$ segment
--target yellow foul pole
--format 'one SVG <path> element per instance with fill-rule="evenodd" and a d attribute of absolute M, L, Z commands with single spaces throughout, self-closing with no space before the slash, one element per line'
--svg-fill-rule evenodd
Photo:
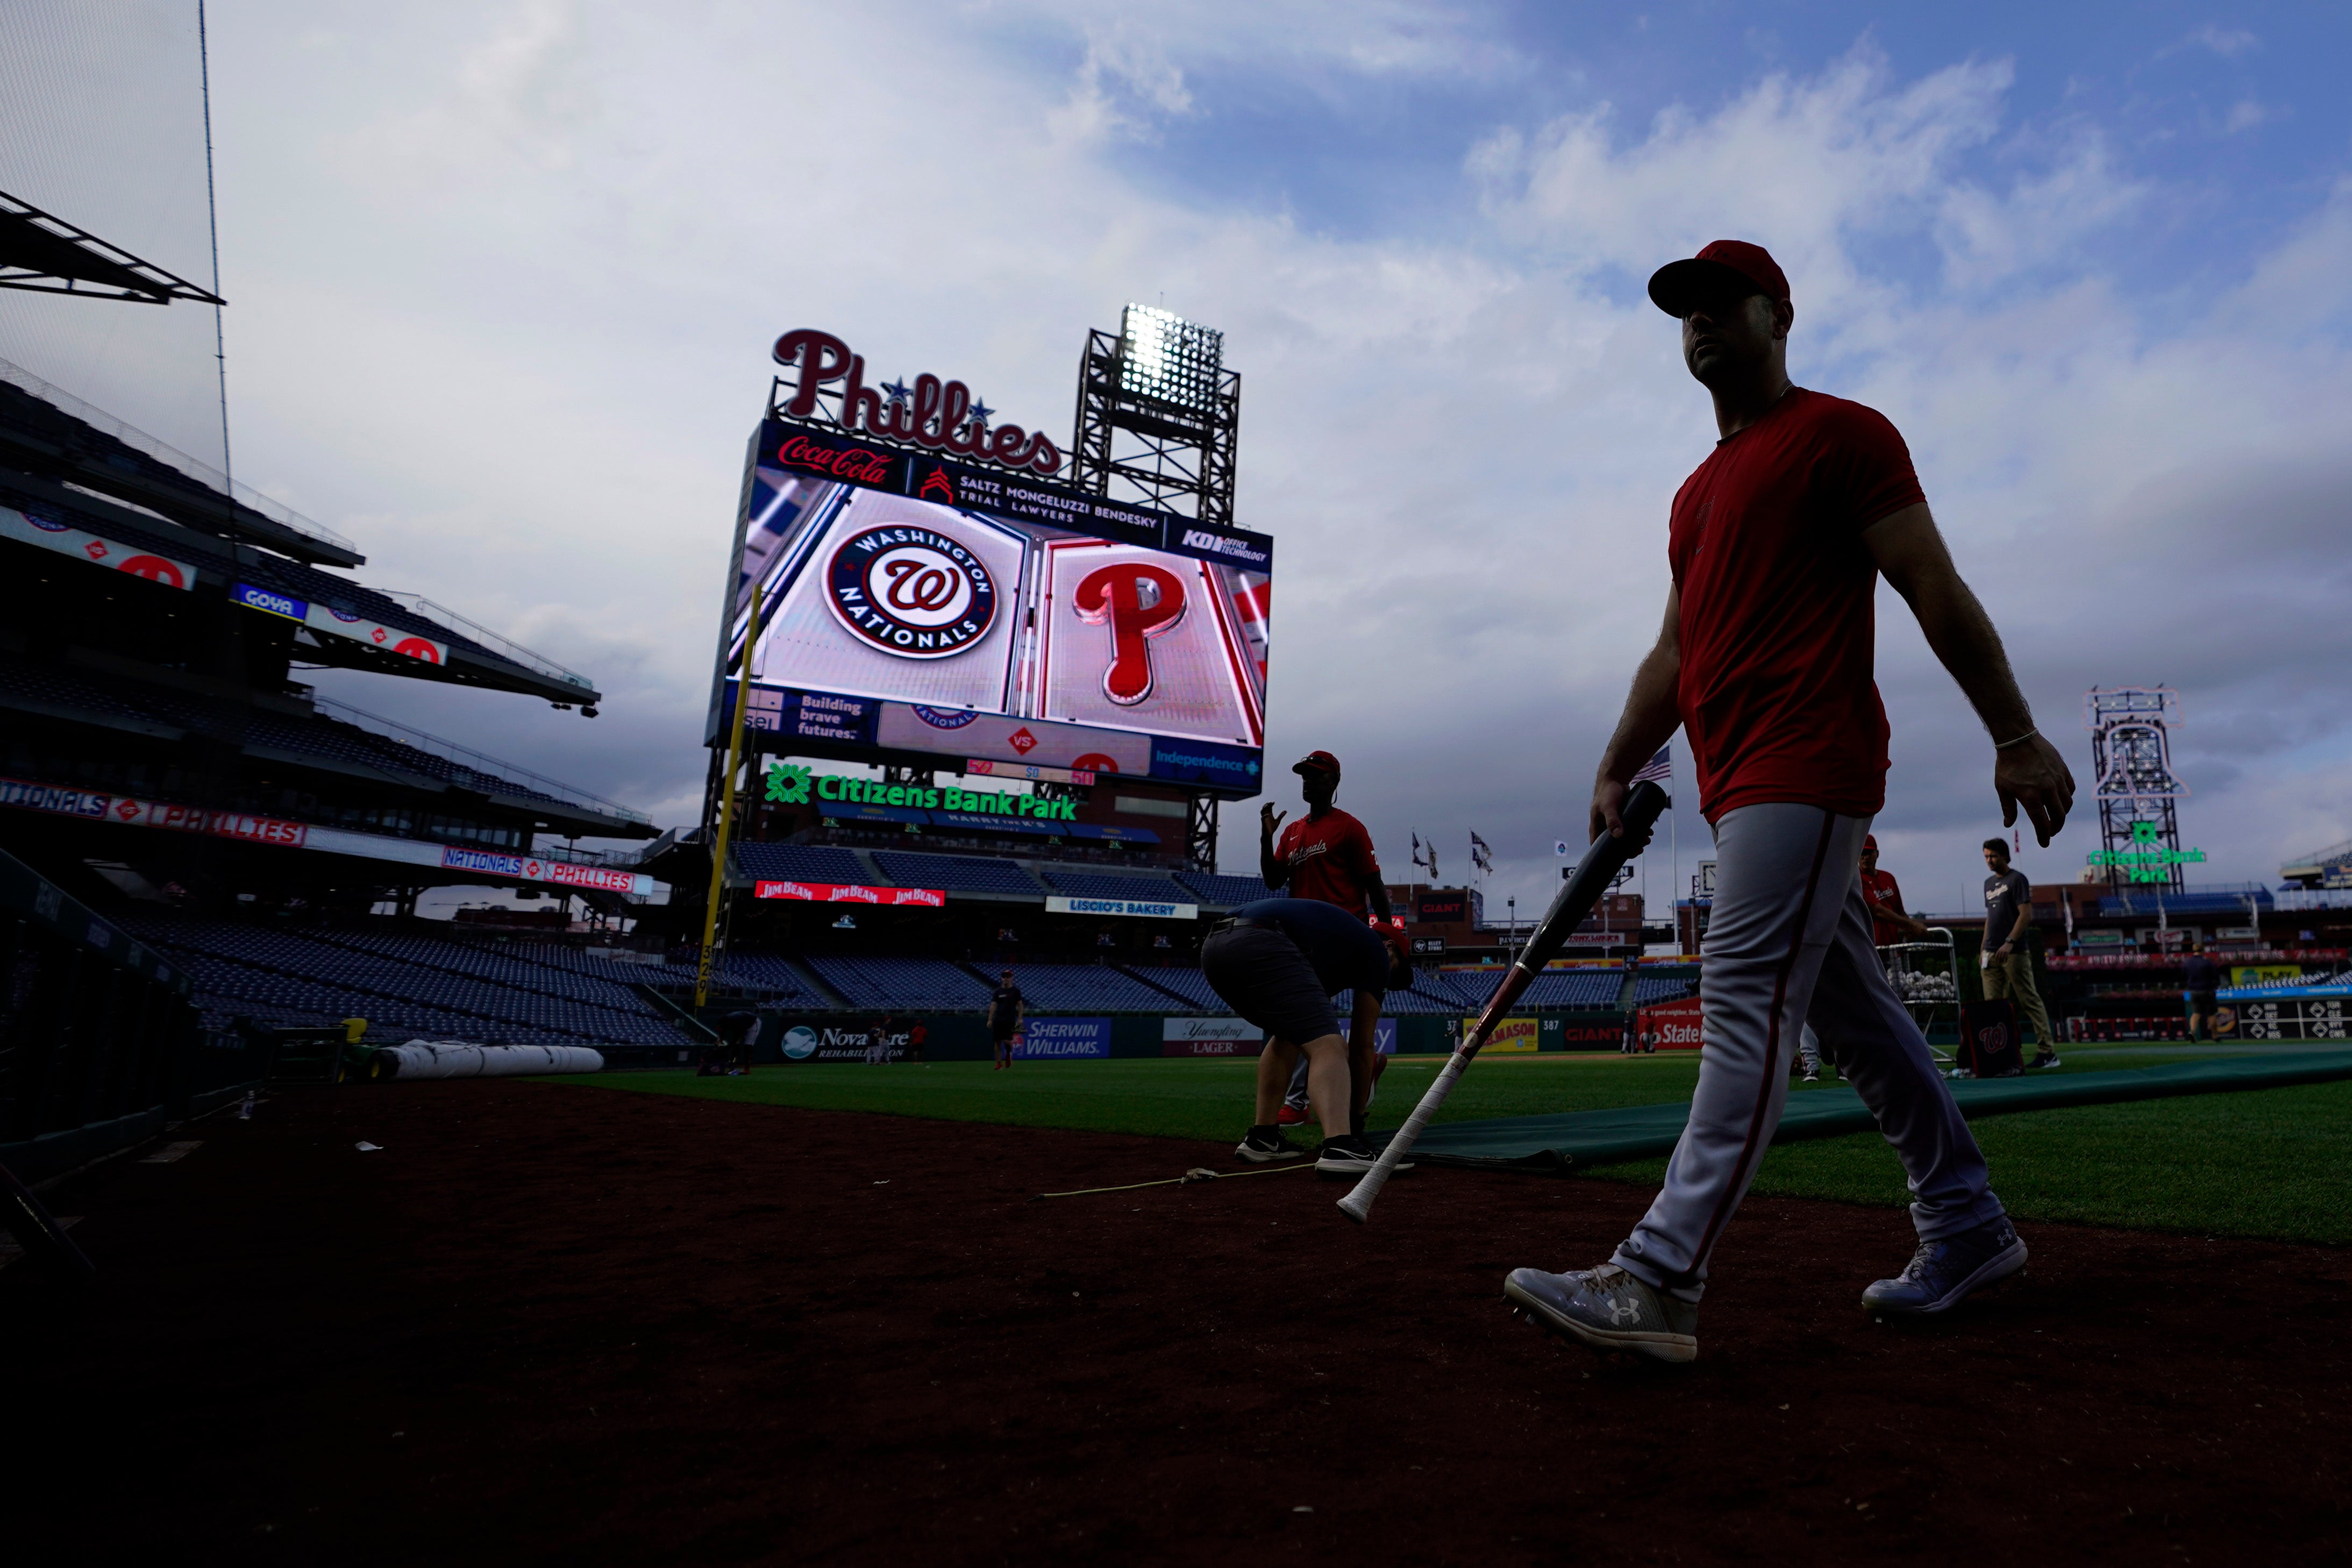
<path fill-rule="evenodd" d="M 698 1011 L 707 1005 L 712 975 L 717 923 L 723 892 L 728 847 L 736 795 L 736 777 L 740 757 L 748 689 L 749 654 L 760 630 L 761 584 L 754 579 L 742 661 L 739 669 L 722 797 L 711 850 L 712 867 L 694 1001 Z"/>

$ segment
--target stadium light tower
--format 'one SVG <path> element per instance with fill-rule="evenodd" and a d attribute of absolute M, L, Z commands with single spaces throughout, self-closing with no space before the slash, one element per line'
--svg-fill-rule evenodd
<path fill-rule="evenodd" d="M 1233 526 L 1240 377 L 1222 365 L 1223 332 L 1156 308 L 1129 303 L 1118 333 L 1090 331 L 1080 371 L 1070 482 L 1078 489 L 1179 512 L 1218 526 Z"/>
<path fill-rule="evenodd" d="M 1176 316 L 1166 310 L 1129 303 L 1118 335 L 1090 330 L 1080 369 L 1069 480 L 1075 488 L 1173 511 L 1215 526 L 1233 527 L 1240 377 L 1222 365 L 1223 331 Z M 1188 813 L 1187 858 L 1195 867 L 1213 870 L 1218 830 L 1218 797 L 1196 792 Z"/>
<path fill-rule="evenodd" d="M 2169 688 L 2093 689 L 2086 696 L 2086 722 L 2093 734 L 2094 761 L 2103 849 L 2099 858 L 2112 887 L 2135 886 L 2179 894 L 2185 886 L 2175 801 L 2190 794 L 2171 770 L 2168 731 L 2180 722 L 2180 697 Z"/>

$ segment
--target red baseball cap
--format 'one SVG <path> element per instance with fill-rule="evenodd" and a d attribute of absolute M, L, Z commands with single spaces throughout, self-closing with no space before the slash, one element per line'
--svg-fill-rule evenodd
<path fill-rule="evenodd" d="M 1790 292 L 1785 275 L 1768 251 L 1759 246 L 1738 240 L 1717 240 L 1704 247 L 1695 258 L 1670 262 L 1657 270 L 1648 282 L 1648 295 L 1662 310 L 1679 319 L 1688 314 L 1698 295 L 1731 287 L 1742 293 L 1759 292 L 1777 302 L 1790 301 Z"/>
<path fill-rule="evenodd" d="M 1874 836 L 1866 834 L 1863 846 L 1864 852 L 1875 853 L 1878 849 Z"/>
<path fill-rule="evenodd" d="M 1336 782 L 1340 776 L 1340 764 L 1333 754 L 1325 750 L 1317 750 L 1310 752 L 1293 765 L 1292 771 L 1302 774 L 1311 770 L 1328 773 Z"/>

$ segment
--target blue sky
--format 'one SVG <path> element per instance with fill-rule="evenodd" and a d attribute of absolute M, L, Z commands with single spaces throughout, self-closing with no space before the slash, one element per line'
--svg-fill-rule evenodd
<path fill-rule="evenodd" d="M 2339 87 L 2352 16 L 2336 7 L 2074 6 L 1909 7 L 1704 4 L 1678 6 L 1504 6 L 1458 10 L 1459 20 L 1416 28 L 1453 68 L 1374 73 L 1299 68 L 1295 58 L 1213 58 L 1181 71 L 1186 110 L 1153 112 L 1149 82 L 1114 81 L 1114 94 L 1154 126 L 1118 160 L 1135 183 L 1195 203 L 1289 211 L 1318 230 L 1369 236 L 1469 216 L 1475 207 L 1458 182 L 1465 149 L 1498 125 L 1534 123 L 1608 105 L 1622 134 L 1637 134 L 1664 110 L 1709 112 L 1774 72 L 1803 77 L 1859 47 L 1877 53 L 1895 78 L 1916 79 L 1966 59 L 2000 60 L 2013 71 L 2004 131 L 1958 161 L 1959 173 L 1993 181 L 2053 142 L 2091 132 L 2105 137 L 2120 162 L 2166 183 L 2168 207 L 2106 259 L 2121 275 L 2161 291 L 2240 270 L 2251 251 L 2274 240 L 2337 175 L 2352 110 Z M 1084 69 L 1087 43 L 1058 30 L 1023 28 L 990 39 L 1046 88 Z"/>
<path fill-rule="evenodd" d="M 1495 892 L 1538 896 L 1664 593 L 1664 511 L 1713 430 L 1640 283 L 1657 262 L 1727 234 L 1768 243 L 1795 284 L 1797 379 L 1882 407 L 1906 433 L 1957 557 L 2003 628 L 2038 715 L 2086 779 L 2085 686 L 2170 681 L 2185 693 L 2186 830 L 2219 879 L 2272 878 L 2283 856 L 2352 835 L 2346 423 L 2352 398 L 2352 114 L 2338 79 L 2352 26 L 2343 7 L 1423 6 L 1233 4 L 637 7 L 520 0 L 491 5 L 252 4 L 214 16 L 223 261 L 241 476 L 363 542 L 376 584 L 424 591 L 596 676 L 613 694 L 598 721 L 352 675 L 338 694 L 644 805 L 666 822 L 689 818 L 701 777 L 693 739 L 741 450 L 780 330 L 824 325 L 887 372 L 961 374 L 1017 422 L 1063 429 L 1081 336 L 1139 299 L 1219 325 L 1244 382 L 1243 520 L 1281 540 L 1270 750 L 1332 748 L 1392 870 L 1412 829 L 1456 847 L 1475 826 L 1499 852 Z M 1991 817 L 1983 737 L 1891 595 L 1881 596 L 1880 673 L 1896 732 L 1882 841 L 1918 901 L 1953 908 Z M 2079 825 L 2026 868 L 2067 877 L 2096 839 Z M 1705 835 L 1683 792 L 1684 858 Z"/>

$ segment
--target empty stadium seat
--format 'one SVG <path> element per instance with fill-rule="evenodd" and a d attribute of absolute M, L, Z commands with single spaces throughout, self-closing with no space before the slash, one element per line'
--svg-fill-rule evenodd
<path fill-rule="evenodd" d="M 1129 965 L 1133 973 L 1153 986 L 1174 993 L 1195 1008 L 1223 1014 L 1229 1010 L 1229 1005 L 1218 996 L 1200 970 L 1165 965 L 1153 966 Z"/>
<path fill-rule="evenodd" d="M 1175 880 L 1188 889 L 1200 903 L 1223 909 L 1280 895 L 1266 888 L 1261 879 L 1187 870 L 1174 874 Z"/>
<path fill-rule="evenodd" d="M 1170 998 L 1118 970 L 1104 965 L 1039 963 L 1016 963 L 1011 966 L 1028 1006 L 1032 1011 L 1070 1013 L 1130 1012 L 1164 1013 L 1171 1010 Z"/>
<path fill-rule="evenodd" d="M 876 850 L 873 858 L 894 886 L 1037 896 L 1044 889 L 1013 860 L 886 850 Z"/>
<path fill-rule="evenodd" d="M 853 851 L 835 846 L 751 842 L 732 845 L 730 854 L 744 875 L 760 879 L 789 879 L 839 885 L 865 884 L 872 878 Z"/>
<path fill-rule="evenodd" d="M 491 1044 L 677 1044 L 683 1037 L 645 997 L 611 980 L 563 972 L 457 939 L 323 928 L 299 931 L 142 910 L 125 916 L 123 924 L 144 940 L 174 953 L 190 973 L 199 1011 L 217 1026 L 240 1014 L 263 1023 L 331 1024 L 352 1016 L 367 1017 L 375 1037 L 417 1035 L 467 1038 Z"/>
<path fill-rule="evenodd" d="M 985 1006 L 992 989 L 960 964 L 947 960 L 880 956 L 832 956 L 808 958 L 808 966 L 855 1006 L 889 1009 L 910 1008 L 976 1009 Z"/>

